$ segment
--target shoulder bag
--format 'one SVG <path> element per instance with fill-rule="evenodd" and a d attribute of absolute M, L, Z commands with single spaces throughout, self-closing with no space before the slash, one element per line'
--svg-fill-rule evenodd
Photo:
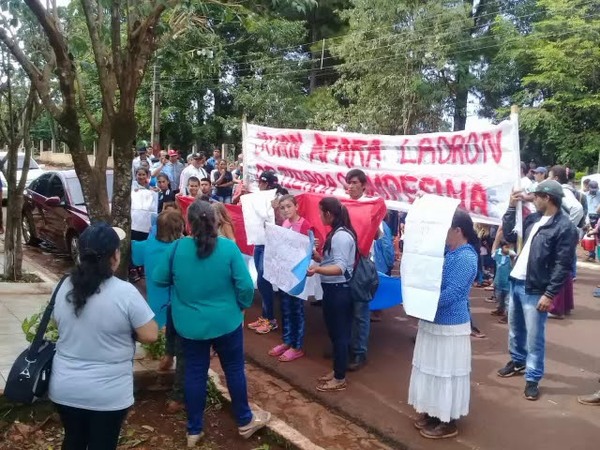
<path fill-rule="evenodd" d="M 47 394 L 51 372 L 52 363 L 56 347 L 55 343 L 46 340 L 44 336 L 54 308 L 57 294 L 68 275 L 65 275 L 59 282 L 52 295 L 51 299 L 44 312 L 34 338 L 29 347 L 20 354 L 15 361 L 9 373 L 4 392 L 4 396 L 11 402 L 30 404 Z"/>

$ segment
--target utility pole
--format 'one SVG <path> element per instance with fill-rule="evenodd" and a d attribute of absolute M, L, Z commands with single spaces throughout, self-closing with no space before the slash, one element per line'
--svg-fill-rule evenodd
<path fill-rule="evenodd" d="M 152 114 L 151 137 L 151 146 L 153 151 L 160 149 L 160 88 L 159 84 L 160 72 L 157 61 L 156 63 L 155 61 L 153 69 L 153 78 L 152 101 Z"/>

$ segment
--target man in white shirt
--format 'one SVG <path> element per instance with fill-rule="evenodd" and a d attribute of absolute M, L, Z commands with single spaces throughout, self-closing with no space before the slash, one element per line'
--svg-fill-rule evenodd
<path fill-rule="evenodd" d="M 553 299 L 558 294 L 571 272 L 571 265 L 575 252 L 577 231 L 561 207 L 564 196 L 563 187 L 555 180 L 546 180 L 538 185 L 534 193 L 534 201 L 537 212 L 529 215 L 524 221 L 523 228 L 525 244 L 510 275 L 511 279 L 511 295 L 509 301 L 509 349 L 511 360 L 506 366 L 498 371 L 499 377 L 509 377 L 525 372 L 526 385 L 524 395 L 529 400 L 536 400 L 540 397 L 538 385 L 544 374 L 545 344 L 545 327 L 548 315 L 553 306 Z M 517 202 L 522 199 L 522 193 L 516 190 L 511 197 L 510 205 L 502 221 L 505 239 L 509 242 L 517 242 L 517 235 L 515 229 Z"/>
<path fill-rule="evenodd" d="M 181 172 L 179 189 L 180 193 L 184 194 L 186 193 L 187 185 L 189 178 L 193 176 L 200 180 L 204 178 L 208 178 L 208 174 L 204 168 L 204 165 L 206 161 L 206 157 L 204 153 L 200 152 L 192 155 L 192 163 L 189 165 Z"/>

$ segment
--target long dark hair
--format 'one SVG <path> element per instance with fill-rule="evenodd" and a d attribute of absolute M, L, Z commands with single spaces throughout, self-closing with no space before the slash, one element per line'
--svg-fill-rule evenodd
<path fill-rule="evenodd" d="M 468 243 L 473 247 L 477 254 L 479 254 L 480 242 L 475 231 L 473 222 L 470 216 L 465 210 L 461 209 L 457 209 L 453 217 L 451 228 L 460 228 L 463 235 L 467 240 Z"/>
<path fill-rule="evenodd" d="M 70 278 L 74 288 L 67 294 L 67 300 L 74 305 L 75 315 L 79 316 L 89 297 L 99 292 L 99 288 L 102 282 L 112 277 L 113 273 L 111 259 L 114 253 L 100 256 L 92 255 L 84 255 L 80 256 L 80 262 L 72 269 Z"/>
<path fill-rule="evenodd" d="M 195 241 L 197 249 L 197 254 L 199 258 L 203 259 L 211 255 L 215 248 L 218 236 L 216 224 L 216 219 L 215 212 L 209 202 L 199 200 L 195 200 L 190 206 L 188 210 L 188 220 L 191 230 L 191 234 Z"/>
<path fill-rule="evenodd" d="M 323 213 L 329 213 L 332 215 L 333 219 L 331 226 L 331 230 L 328 234 L 324 246 L 324 251 L 331 251 L 331 241 L 334 234 L 339 228 L 343 228 L 347 229 L 356 241 L 357 235 L 351 223 L 347 208 L 340 202 L 340 200 L 334 197 L 325 197 L 319 202 L 319 206 Z"/>

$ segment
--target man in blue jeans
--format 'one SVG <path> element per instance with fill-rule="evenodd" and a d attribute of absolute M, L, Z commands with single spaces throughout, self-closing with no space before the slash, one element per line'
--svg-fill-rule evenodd
<path fill-rule="evenodd" d="M 540 397 L 538 385 L 544 374 L 545 344 L 545 327 L 548 315 L 553 305 L 553 300 L 570 274 L 577 240 L 577 230 L 561 207 L 564 194 L 562 186 L 556 180 L 545 180 L 534 189 L 534 202 L 537 212 L 527 216 L 523 224 L 524 246 L 510 275 L 511 283 L 508 318 L 509 330 L 509 351 L 511 359 L 506 366 L 497 372 L 499 377 L 510 377 L 525 372 L 526 385 L 524 395 L 527 400 L 536 400 Z M 517 201 L 522 200 L 522 192 L 516 190 L 511 196 L 510 205 L 502 220 L 505 239 L 510 242 L 516 242 L 517 236 L 515 230 Z"/>

